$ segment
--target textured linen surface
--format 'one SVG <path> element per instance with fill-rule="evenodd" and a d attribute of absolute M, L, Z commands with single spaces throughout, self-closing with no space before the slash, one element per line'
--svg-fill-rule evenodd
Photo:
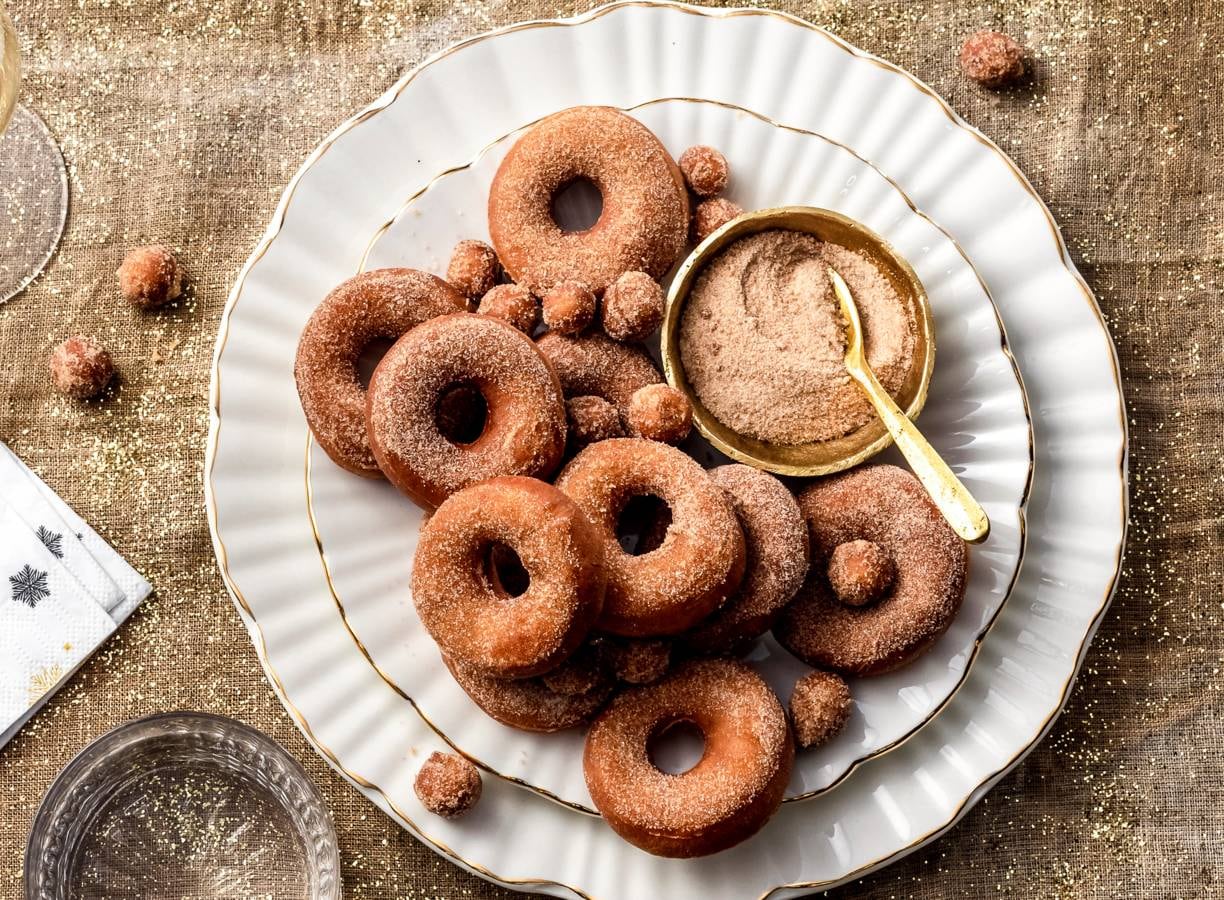
<path fill-rule="evenodd" d="M 64 243 L 44 278 L 0 309 L 0 436 L 154 583 L 157 592 L 0 755 L 0 897 L 18 897 L 27 825 L 50 779 L 84 743 L 123 720 L 162 710 L 201 709 L 235 716 L 272 734 L 306 765 L 335 813 L 349 898 L 510 897 L 442 861 L 334 775 L 308 747 L 270 690 L 215 566 L 200 493 L 211 351 L 227 289 L 260 235 L 288 178 L 323 135 L 428 54 L 464 37 L 512 21 L 574 13 L 594 4 L 372 0 L 9 0 L 27 66 L 22 100 L 44 115 L 70 166 L 72 205 Z M 1014 157 L 1051 206 L 1101 305 L 1121 356 L 1131 424 L 1132 530 L 1123 579 L 1065 713 L 1047 740 L 946 837 L 849 889 L 855 896 L 1158 896 L 1219 896 L 1224 835 L 1221 566 L 1221 292 L 1224 270 L 1221 110 L 1224 8 L 1209 1 L 1159 3 L 1054 2 L 948 3 L 798 2 L 781 5 L 921 76 Z M 117 301 L 113 274 L 126 248 L 154 240 L 176 247 L 192 279 L 185 302 L 160 314 L 140 314 Z M 123 374 L 119 392 L 99 403 L 77 404 L 52 393 L 45 363 L 51 345 L 74 331 L 95 334 L 109 345 Z M 1007 29 L 1032 49 L 1037 63 L 1029 86 L 992 94 L 968 84 L 957 71 L 956 53 L 966 33 L 989 24 Z"/>

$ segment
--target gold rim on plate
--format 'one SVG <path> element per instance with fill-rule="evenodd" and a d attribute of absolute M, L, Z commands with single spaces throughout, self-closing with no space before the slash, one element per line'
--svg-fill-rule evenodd
<path fill-rule="evenodd" d="M 902 68 L 858 49 L 820 27 L 787 13 L 763 9 L 707 9 L 659 0 L 622 0 L 569 19 L 538 20 L 514 24 L 469 38 L 439 52 L 405 75 L 389 92 L 339 126 L 315 148 L 287 185 L 264 236 L 239 273 L 222 314 L 214 354 L 210 395 L 210 431 L 206 452 L 204 484 L 207 516 L 216 547 L 222 578 L 253 632 L 262 667 L 297 726 L 331 765 L 355 784 L 379 796 L 414 835 L 457 864 L 498 883 L 510 886 L 553 886 L 590 900 L 592 896 L 573 886 L 545 878 L 520 879 L 501 875 L 466 859 L 426 831 L 392 801 L 381 787 L 348 768 L 317 736 L 302 713 L 290 699 L 284 685 L 270 664 L 266 636 L 228 567 L 228 554 L 220 534 L 214 479 L 220 437 L 221 393 L 220 361 L 228 343 L 232 315 L 242 296 L 246 279 L 284 228 L 286 213 L 304 176 L 346 133 L 393 104 L 403 92 L 427 67 L 468 47 L 509 33 L 540 28 L 569 28 L 583 25 L 627 7 L 656 8 L 713 19 L 759 16 L 797 26 L 825 40 L 852 57 L 904 78 L 917 91 L 932 100 L 953 126 L 960 129 L 997 156 L 1041 209 L 1065 270 L 1073 278 L 1100 327 L 1110 350 L 1122 439 L 1117 466 L 1121 482 L 1121 534 L 1116 551 L 1114 572 L 1082 640 L 1071 672 L 1063 684 L 1058 703 L 1033 734 L 1032 739 L 970 791 L 946 821 L 906 844 L 833 879 L 782 884 L 761 893 L 760 900 L 786 889 L 819 889 L 848 881 L 910 853 L 949 830 L 970 807 L 977 793 L 997 781 L 1036 744 L 1062 711 L 1091 639 L 1106 612 L 1120 576 L 1130 500 L 1127 491 L 1128 430 L 1117 356 L 1102 315 L 1088 285 L 1070 261 L 1070 255 L 1053 216 L 1020 170 L 994 143 L 958 116 L 937 93 Z"/>

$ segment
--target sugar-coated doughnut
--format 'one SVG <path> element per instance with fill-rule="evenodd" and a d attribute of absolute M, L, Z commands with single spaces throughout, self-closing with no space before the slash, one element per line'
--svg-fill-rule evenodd
<path fill-rule="evenodd" d="M 594 803 L 609 825 L 625 840 L 654 855 L 681 858 L 707 855 L 729 848 L 757 832 L 779 808 L 792 768 L 795 749 L 785 713 L 769 686 L 750 668 L 735 661 L 710 659 L 688 662 L 658 683 L 628 690 L 616 697 L 589 729 L 584 750 L 584 774 Z M 695 725 L 705 737 L 703 757 L 690 769 L 677 775 L 656 768 L 649 755 L 650 740 L 682 721 Z"/>
<path fill-rule="evenodd" d="M 540 305 L 536 298 L 524 287 L 514 284 L 495 285 L 481 297 L 476 310 L 479 314 L 493 316 L 507 322 L 525 334 L 530 336 L 538 323 L 540 315 Z"/>
<path fill-rule="evenodd" d="M 482 780 L 479 772 L 472 762 L 458 754 L 434 751 L 420 768 L 414 781 L 414 790 L 422 805 L 432 813 L 447 818 L 455 818 L 468 811 L 479 801 L 482 791 Z"/>
<path fill-rule="evenodd" d="M 709 470 L 710 477 L 729 497 L 744 533 L 747 551 L 747 567 L 743 582 L 726 604 L 684 636 L 685 643 L 700 653 L 714 653 L 740 649 L 748 642 L 769 630 L 783 608 L 796 595 L 809 569 L 809 542 L 807 526 L 797 501 L 785 485 L 774 476 L 742 464 L 729 464 Z"/>
<path fill-rule="evenodd" d="M 678 162 L 689 189 L 698 197 L 707 198 L 715 196 L 725 189 L 729 178 L 729 168 L 725 156 L 715 148 L 705 145 L 697 145 L 688 148 L 681 155 Z"/>
<path fill-rule="evenodd" d="M 378 464 L 391 483 L 424 507 L 434 507 L 465 486 L 499 475 L 548 476 L 555 470 L 565 449 L 566 417 L 560 385 L 552 368 L 530 339 L 510 325 L 494 317 L 460 312 L 426 322 L 401 337 L 379 363 L 370 382 L 366 414 L 370 444 Z M 480 391 L 487 409 L 483 430 L 473 441 L 456 445 L 443 433 L 437 420 L 439 399 L 457 385 L 468 385 Z"/>
<path fill-rule="evenodd" d="M 964 598 L 968 557 L 966 545 L 946 523 L 920 483 L 910 472 L 891 465 L 871 465 L 816 481 L 798 497 L 809 527 L 813 564 L 796 599 L 786 607 L 772 631 L 782 645 L 809 665 L 846 674 L 865 675 L 885 673 L 906 664 L 928 647 L 949 626 Z M 829 584 L 827 562 L 839 545 L 858 540 L 871 541 L 889 555 L 896 572 L 886 596 L 868 607 L 847 606 L 838 600 Z"/>
<path fill-rule="evenodd" d="M 555 668 L 579 647 L 603 608 L 605 580 L 602 537 L 576 503 L 549 483 L 525 477 L 502 477 L 480 482 L 455 493 L 439 506 L 421 531 L 412 572 L 412 594 L 419 618 L 446 657 L 500 679 L 530 677 Z M 507 548 L 516 554 L 527 577 L 522 592 L 509 592 L 495 575 L 494 547 Z"/>
<path fill-rule="evenodd" d="M 847 724 L 853 704 L 849 687 L 844 679 L 834 673 L 818 671 L 811 671 L 798 680 L 793 690 L 789 704 L 789 713 L 797 746 L 807 749 L 821 745 L 832 739 Z"/>
<path fill-rule="evenodd" d="M 367 390 L 361 384 L 357 361 L 371 343 L 381 339 L 394 340 L 428 319 L 466 309 L 466 299 L 450 285 L 432 275 L 412 269 L 394 268 L 365 272 L 340 284 L 325 297 L 307 322 L 299 340 L 294 369 L 297 388 L 308 425 L 320 446 L 335 463 L 355 474 L 375 478 L 383 476 L 370 447 L 366 423 Z"/>
<path fill-rule="evenodd" d="M 564 334 L 577 334 L 587 328 L 593 321 L 597 307 L 597 302 L 594 294 L 585 284 L 575 281 L 563 281 L 552 288 L 542 299 L 542 316 L 545 324 L 552 331 Z"/>
<path fill-rule="evenodd" d="M 605 674 L 585 693 L 565 693 L 552 689 L 539 677 L 509 680 L 496 678 L 443 657 L 444 661 L 457 683 L 477 706 L 494 719 L 508 726 L 526 731 L 550 733 L 586 724 L 604 707 L 615 689 L 615 680 Z"/>
<path fill-rule="evenodd" d="M 630 432 L 635 436 L 671 444 L 679 444 L 689 436 L 692 424 L 692 406 L 686 395 L 679 390 L 663 384 L 646 385 L 636 391 L 630 399 L 627 416 Z"/>
<path fill-rule="evenodd" d="M 477 300 L 494 287 L 500 272 L 500 265 L 495 252 L 489 245 L 477 240 L 462 240 L 456 246 L 449 261 L 446 280 L 462 294 L 470 300 Z"/>
<path fill-rule="evenodd" d="M 607 288 L 600 305 L 601 325 L 608 336 L 619 341 L 643 341 L 660 326 L 664 316 L 665 300 L 661 286 L 645 272 L 631 271 L 621 275 Z"/>
<path fill-rule="evenodd" d="M 588 106 L 568 109 L 550 116 L 530 128 L 507 153 L 494 178 L 488 201 L 489 232 L 501 262 L 511 277 L 541 297 L 562 280 L 580 280 L 598 295 L 623 272 L 639 269 L 658 279 L 664 276 L 684 249 L 689 217 L 688 197 L 680 170 L 661 143 L 643 124 L 613 108 Z M 585 231 L 565 231 L 554 221 L 553 200 L 567 185 L 580 180 L 590 181 L 602 196 L 602 210 L 596 223 Z"/>
<path fill-rule="evenodd" d="M 645 351 L 638 347 L 619 343 L 597 332 L 574 336 L 551 333 L 539 337 L 537 346 L 554 367 L 566 397 L 591 396 L 601 397 L 617 407 L 623 426 L 627 427 L 630 403 L 635 392 L 646 385 L 662 383 L 663 377 Z"/>
<path fill-rule="evenodd" d="M 741 583 L 745 565 L 744 538 L 728 498 L 691 457 L 668 445 L 636 438 L 619 438 L 592 444 L 578 454 L 563 470 L 556 483 L 588 516 L 602 537 L 608 581 L 604 609 L 597 625 L 601 630 L 628 636 L 674 635 L 692 627 L 720 606 Z M 671 523 L 660 546 L 642 555 L 631 555 L 622 548 L 617 535 L 618 519 L 634 496 L 656 496 L 670 509 Z"/>

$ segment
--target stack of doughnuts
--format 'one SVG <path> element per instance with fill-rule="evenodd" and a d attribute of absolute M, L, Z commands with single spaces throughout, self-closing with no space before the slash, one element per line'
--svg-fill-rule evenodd
<path fill-rule="evenodd" d="M 299 343 L 294 371 L 305 417 L 319 445 L 334 462 L 356 475 L 385 479 L 431 514 L 420 535 L 411 578 L 416 611 L 457 683 L 481 710 L 509 727 L 544 733 L 589 725 L 583 763 L 592 798 L 612 829 L 647 852 L 683 858 L 721 851 L 753 835 L 777 812 L 797 749 L 829 740 L 853 709 L 845 676 L 868 676 L 904 665 L 947 628 L 964 594 L 966 552 L 911 474 L 891 466 L 867 466 L 793 490 L 770 474 L 736 463 L 707 470 L 682 449 L 692 424 L 686 396 L 668 387 L 644 346 L 663 319 L 662 280 L 707 221 L 694 223 L 693 208 L 716 198 L 728 182 L 726 160 L 710 147 L 690 148 L 677 164 L 650 130 L 619 110 L 582 106 L 552 115 L 529 129 L 506 155 L 492 183 L 488 205 L 490 244 L 467 239 L 456 247 L 445 279 L 407 268 L 362 273 L 330 291 L 310 318 Z M 788 709 L 742 657 L 771 629 L 781 644 L 815 669 L 797 684 Z M 706 742 L 700 762 L 681 774 L 664 773 L 652 762 L 650 742 L 680 722 L 697 727 Z M 583 231 L 566 231 L 553 218 L 555 195 L 578 179 L 593 183 L 604 201 L 597 223 Z M 372 342 L 394 341 L 364 385 L 359 364 Z"/>

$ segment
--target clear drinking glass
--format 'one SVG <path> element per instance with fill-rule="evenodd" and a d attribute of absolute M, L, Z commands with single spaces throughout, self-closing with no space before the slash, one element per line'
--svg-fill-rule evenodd
<path fill-rule="evenodd" d="M 20 58 L 16 33 L 4 2 L 0 0 L 0 304 L 19 292 L 41 273 L 57 247 L 62 235 L 68 207 L 68 182 L 63 157 L 45 124 L 33 111 L 16 103 L 20 79 Z"/>

